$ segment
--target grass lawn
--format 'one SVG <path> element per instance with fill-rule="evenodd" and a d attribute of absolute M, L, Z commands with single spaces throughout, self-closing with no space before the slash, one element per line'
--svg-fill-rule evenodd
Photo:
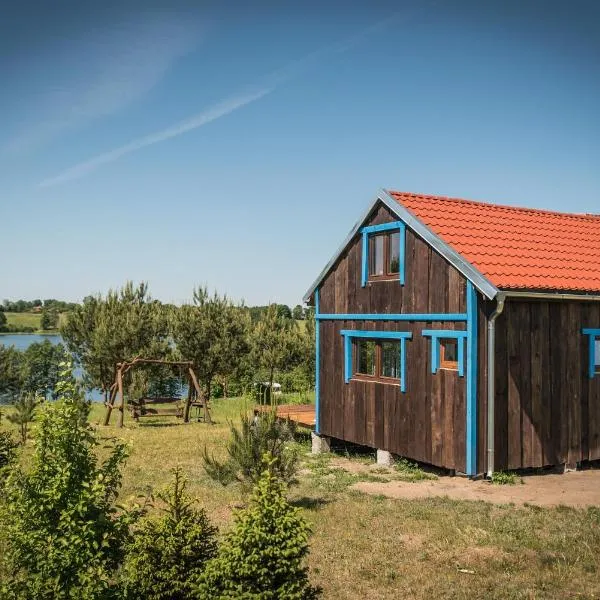
<path fill-rule="evenodd" d="M 600 507 L 587 509 L 498 506 L 483 502 L 454 501 L 443 497 L 421 500 L 394 500 L 366 495 L 351 489 L 352 484 L 361 480 L 389 480 L 391 474 L 372 469 L 368 475 L 359 469 L 355 472 L 337 468 L 335 455 L 309 455 L 309 439 L 306 435 L 297 441 L 303 462 L 299 484 L 291 489 L 290 498 L 303 512 L 313 529 L 309 562 L 312 580 L 323 587 L 325 598 L 377 600 L 411 598 L 598 598 L 600 591 Z M 202 467 L 201 454 L 205 446 L 217 455 L 223 455 L 228 432 L 228 420 L 235 420 L 245 405 L 241 399 L 213 401 L 214 426 L 195 422 L 184 424 L 176 419 L 149 419 L 138 425 L 125 415 L 126 427 L 119 431 L 114 425 L 98 428 L 102 436 L 123 438 L 130 444 L 131 452 L 124 474 L 121 501 L 156 490 L 168 482 L 172 466 L 181 465 L 190 478 L 190 490 L 207 509 L 213 521 L 223 529 L 229 526 L 233 509 L 244 501 L 236 486 L 225 488 L 209 480 Z M 392 477 L 408 482 L 426 475 L 422 471 L 401 468 Z M 350 458 L 357 466 L 375 460 L 371 455 L 357 455 Z M 91 420 L 96 423 L 101 420 L 104 406 L 95 405 Z M 3 418 L 0 429 L 9 426 Z"/>

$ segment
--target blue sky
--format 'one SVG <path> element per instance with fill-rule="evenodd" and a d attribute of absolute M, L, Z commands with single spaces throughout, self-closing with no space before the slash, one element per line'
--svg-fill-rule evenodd
<path fill-rule="evenodd" d="M 600 212 L 600 39 L 597 33 L 600 8 L 597 2 L 437 2 L 302 3 L 184 3 L 16 3 L 4 9 L 0 37 L 0 298 L 57 297 L 71 300 L 122 285 L 127 279 L 148 281 L 154 297 L 178 303 L 190 298 L 193 287 L 201 283 L 254 305 L 274 301 L 296 304 L 380 187 L 579 212 Z"/>

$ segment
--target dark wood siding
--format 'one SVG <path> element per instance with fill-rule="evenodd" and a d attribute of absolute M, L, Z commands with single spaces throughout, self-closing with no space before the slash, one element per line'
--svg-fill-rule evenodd
<path fill-rule="evenodd" d="M 600 459 L 600 376 L 590 380 L 588 374 L 588 337 L 582 334 L 583 327 L 600 327 L 600 303 L 555 301 L 517 301 L 509 300 L 496 325 L 496 343 L 495 466 L 496 470 L 547 466 L 565 463 L 573 465 L 581 461 Z"/>
<path fill-rule="evenodd" d="M 422 336 L 422 329 L 466 329 L 466 322 L 321 321 L 320 326 L 320 429 L 322 434 L 356 443 L 387 450 L 412 459 L 464 472 L 466 459 L 466 379 L 454 371 L 439 370 L 437 374 L 431 374 L 431 340 Z M 357 235 L 320 286 L 320 312 L 341 314 L 370 313 L 376 314 L 461 313 L 466 312 L 466 279 L 430 247 L 407 228 L 406 235 L 406 275 L 404 287 L 396 281 L 373 282 L 361 288 L 361 237 Z M 344 384 L 344 358 L 342 329 L 356 329 L 378 331 L 411 331 L 413 336 L 406 344 L 407 385 L 405 394 L 395 385 L 354 380 Z M 381 204 L 373 213 L 370 224 L 378 224 L 398 220 Z"/>

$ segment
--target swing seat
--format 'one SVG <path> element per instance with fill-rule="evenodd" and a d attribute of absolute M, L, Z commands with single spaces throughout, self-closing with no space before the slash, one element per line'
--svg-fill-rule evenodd
<path fill-rule="evenodd" d="M 145 397 L 137 400 L 133 400 L 129 402 L 132 417 L 137 421 L 140 417 L 163 417 L 174 416 L 178 418 L 183 418 L 183 404 L 181 398 L 165 397 L 155 397 L 149 398 Z M 155 408 L 147 406 L 154 404 L 177 404 L 172 408 Z"/>

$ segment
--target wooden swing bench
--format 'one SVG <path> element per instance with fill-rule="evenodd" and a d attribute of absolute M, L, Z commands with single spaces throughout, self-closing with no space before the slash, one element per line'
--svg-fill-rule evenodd
<path fill-rule="evenodd" d="M 184 403 L 181 398 L 175 397 L 143 397 L 136 400 L 130 400 L 128 404 L 132 418 L 136 421 L 143 417 L 164 417 L 173 416 L 180 418 L 184 418 Z M 157 408 L 150 406 L 154 404 L 173 404 L 174 408 Z"/>

